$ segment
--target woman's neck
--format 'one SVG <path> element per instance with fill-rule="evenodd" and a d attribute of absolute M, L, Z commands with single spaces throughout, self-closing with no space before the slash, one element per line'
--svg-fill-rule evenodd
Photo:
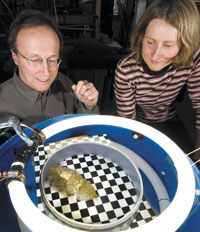
<path fill-rule="evenodd" d="M 165 73 L 169 68 L 171 65 L 172 64 L 170 64 L 158 71 L 155 71 L 151 70 L 145 62 L 144 59 L 141 63 L 142 66 L 144 70 L 144 72 L 150 75 L 161 75 Z"/>

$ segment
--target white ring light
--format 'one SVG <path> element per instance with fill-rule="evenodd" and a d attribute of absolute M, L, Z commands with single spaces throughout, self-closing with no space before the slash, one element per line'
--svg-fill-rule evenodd
<path fill-rule="evenodd" d="M 75 127 L 91 125 L 107 125 L 120 127 L 139 132 L 145 136 L 150 138 L 162 147 L 168 154 L 174 163 L 177 173 L 178 182 L 177 191 L 171 203 L 166 210 L 153 220 L 142 226 L 132 229 L 127 230 L 127 232 L 147 232 L 151 231 L 158 232 L 174 232 L 181 226 L 187 217 L 193 205 L 195 194 L 195 180 L 193 172 L 189 162 L 185 155 L 177 145 L 165 135 L 153 128 L 142 123 L 132 120 L 114 116 L 84 115 L 84 116 L 67 119 L 65 119 L 50 125 L 42 130 L 46 137 L 48 138 L 64 130 L 70 129 Z M 8 186 L 12 203 L 18 216 L 29 229 L 34 232 L 51 231 L 57 231 L 61 232 L 64 231 L 73 232 L 78 230 L 69 227 L 56 222 L 43 214 L 32 202 L 29 198 L 23 183 L 16 181 L 11 181 Z"/>

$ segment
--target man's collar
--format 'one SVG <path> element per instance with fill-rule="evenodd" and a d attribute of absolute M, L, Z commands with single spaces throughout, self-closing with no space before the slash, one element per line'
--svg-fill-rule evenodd
<path fill-rule="evenodd" d="M 35 103 L 38 98 L 39 95 L 42 95 L 38 93 L 24 83 L 19 77 L 17 73 L 17 67 L 14 72 L 14 74 L 13 78 L 14 84 L 18 91 L 27 99 L 33 103 Z M 49 90 L 48 90 L 44 92 L 43 95 L 47 95 L 49 92 Z"/>

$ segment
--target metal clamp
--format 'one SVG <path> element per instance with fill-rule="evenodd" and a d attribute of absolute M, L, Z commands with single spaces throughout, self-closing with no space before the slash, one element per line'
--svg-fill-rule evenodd
<path fill-rule="evenodd" d="M 34 153 L 39 145 L 41 145 L 46 139 L 46 138 L 43 132 L 38 129 L 28 126 L 20 122 L 20 121 L 17 117 L 13 116 L 11 116 L 8 121 L 8 122 L 0 124 L 0 129 L 4 128 L 11 127 L 15 130 L 16 134 L 20 136 L 20 137 L 25 143 L 21 148 L 15 149 L 14 154 L 14 159 L 11 168 L 8 172 L 1 172 L 0 175 L 0 180 L 3 179 L 7 179 L 9 180 L 18 178 L 17 179 L 24 182 L 25 182 L 25 180 L 24 169 L 26 165 L 28 160 Z M 30 138 L 25 134 L 22 128 L 23 127 L 28 128 L 32 130 L 34 133 Z"/>

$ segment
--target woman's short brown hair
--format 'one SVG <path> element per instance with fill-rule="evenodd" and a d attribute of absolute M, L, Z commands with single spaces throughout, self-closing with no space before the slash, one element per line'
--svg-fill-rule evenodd
<path fill-rule="evenodd" d="M 137 24 L 133 29 L 130 42 L 131 42 L 131 47 L 136 53 L 138 63 L 142 61 L 142 40 L 144 36 L 147 27 L 150 22 L 154 19 L 162 19 L 169 23 L 177 29 L 179 33 L 179 42 L 181 46 L 180 50 L 177 56 L 173 60 L 173 64 L 176 66 L 190 66 L 195 53 L 199 47 L 200 43 L 200 21 L 199 12 L 193 0 L 153 0 L 144 13 Z"/>

